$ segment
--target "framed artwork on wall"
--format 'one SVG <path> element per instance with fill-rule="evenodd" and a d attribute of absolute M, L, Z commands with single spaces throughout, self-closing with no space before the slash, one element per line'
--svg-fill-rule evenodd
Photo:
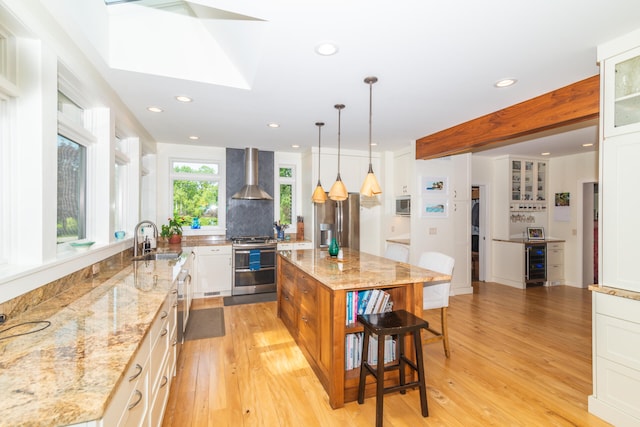
<path fill-rule="evenodd" d="M 448 194 L 448 183 L 447 177 L 441 176 L 427 176 L 421 178 L 421 191 L 423 195 L 428 196 L 435 195 L 433 196 Z"/>
<path fill-rule="evenodd" d="M 421 216 L 425 218 L 444 218 L 448 216 L 448 200 L 445 198 L 435 198 L 431 199 L 424 199 L 422 203 L 421 210 Z"/>

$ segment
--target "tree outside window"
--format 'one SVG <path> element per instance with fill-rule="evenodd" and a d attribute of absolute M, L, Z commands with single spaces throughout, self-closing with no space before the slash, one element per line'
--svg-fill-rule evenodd
<path fill-rule="evenodd" d="M 295 181 L 294 178 L 294 167 L 279 167 L 279 206 L 280 210 L 279 221 L 281 225 L 287 224 L 291 225 L 294 214 L 294 200 L 293 198 Z"/>
<path fill-rule="evenodd" d="M 218 174 L 219 169 L 217 163 L 202 163 L 174 161 L 172 165 L 172 179 L 173 185 L 172 192 L 174 216 L 186 216 L 190 224 L 194 218 L 199 218 L 200 226 L 219 226 L 218 208 L 219 180 Z"/>
<path fill-rule="evenodd" d="M 57 244 L 61 243 L 78 240 L 86 237 L 86 148 L 81 145 L 58 134 L 58 180 L 57 189 L 58 193 L 57 216 Z"/>

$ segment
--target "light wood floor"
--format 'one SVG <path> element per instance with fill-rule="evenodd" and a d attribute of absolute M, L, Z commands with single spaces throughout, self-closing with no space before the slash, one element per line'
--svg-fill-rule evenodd
<path fill-rule="evenodd" d="M 491 283 L 476 283 L 474 294 L 451 297 L 449 312 L 451 358 L 446 360 L 441 343 L 425 345 L 425 365 L 428 388 L 429 418 L 421 418 L 418 391 L 386 395 L 384 401 L 384 426 L 604 426 L 609 425 L 587 412 L 587 396 L 592 392 L 591 361 L 591 293 L 587 290 L 563 286 L 531 288 L 525 291 Z M 276 302 L 224 307 L 227 334 L 223 337 L 186 342 L 178 362 L 177 375 L 173 380 L 163 426 L 305 426 L 371 426 L 375 424 L 375 398 L 366 399 L 364 406 L 352 401 L 339 410 L 331 409 L 325 392 L 288 332 L 276 316 Z M 195 308 L 223 305 L 221 299 L 197 300 Z M 438 322 L 437 310 L 424 313 L 425 318 L 435 326 Z"/>

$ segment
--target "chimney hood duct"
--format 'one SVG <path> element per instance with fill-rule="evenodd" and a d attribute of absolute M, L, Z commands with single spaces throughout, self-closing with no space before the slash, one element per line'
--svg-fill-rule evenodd
<path fill-rule="evenodd" d="M 245 185 L 236 193 L 232 197 L 232 199 L 259 200 L 272 200 L 273 198 L 266 192 L 259 187 L 258 170 L 258 148 L 245 148 Z"/>

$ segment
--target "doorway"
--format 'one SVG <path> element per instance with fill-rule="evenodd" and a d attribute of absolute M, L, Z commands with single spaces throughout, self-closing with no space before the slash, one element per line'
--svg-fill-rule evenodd
<path fill-rule="evenodd" d="M 583 202 L 582 211 L 582 216 L 583 220 L 582 227 L 582 234 L 583 238 L 582 245 L 582 278 L 581 283 L 582 287 L 586 287 L 592 284 L 598 284 L 598 207 L 598 182 L 586 182 L 582 184 L 582 198 Z"/>
<path fill-rule="evenodd" d="M 485 213 L 486 201 L 486 192 L 484 186 L 480 185 L 474 185 L 471 189 L 471 282 L 485 281 L 485 269 L 486 249 L 485 245 L 486 239 Z"/>

